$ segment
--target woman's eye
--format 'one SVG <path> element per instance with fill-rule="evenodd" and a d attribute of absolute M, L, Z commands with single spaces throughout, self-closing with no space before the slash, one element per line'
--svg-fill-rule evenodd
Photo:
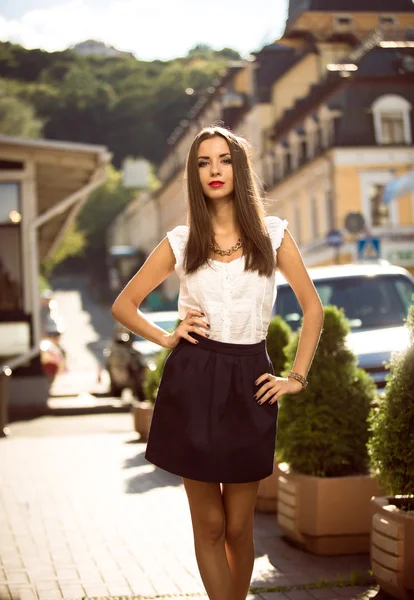
<path fill-rule="evenodd" d="M 231 162 L 232 162 L 230 158 L 226 158 L 228 159 L 224 159 L 223 162 L 226 164 L 231 164 Z"/>
<path fill-rule="evenodd" d="M 203 167 L 208 163 L 205 161 L 201 161 L 198 163 L 198 167 Z"/>

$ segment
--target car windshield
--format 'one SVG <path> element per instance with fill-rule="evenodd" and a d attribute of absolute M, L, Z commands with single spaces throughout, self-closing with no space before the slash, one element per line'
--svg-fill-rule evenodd
<path fill-rule="evenodd" d="M 153 321 L 156 325 L 167 331 L 170 331 L 176 328 L 176 321 L 174 320 L 157 320 Z M 135 334 L 134 333 L 134 338 L 133 336 L 134 341 L 147 341 L 141 337 Z"/>
<path fill-rule="evenodd" d="M 410 306 L 413 302 L 414 284 L 409 278 L 402 275 L 379 275 L 375 276 L 357 276 L 319 280 L 313 280 L 324 306 L 331 304 L 342 307 L 353 331 L 364 329 L 403 325 Z M 300 325 L 302 311 L 292 290 L 288 285 L 284 284 L 278 287 L 276 306 L 276 311 L 295 331 Z"/>

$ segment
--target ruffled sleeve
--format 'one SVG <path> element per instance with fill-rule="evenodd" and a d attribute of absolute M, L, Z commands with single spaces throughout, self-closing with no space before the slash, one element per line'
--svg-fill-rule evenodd
<path fill-rule="evenodd" d="M 184 225 L 180 225 L 167 232 L 167 237 L 174 254 L 176 262 L 176 268 L 182 265 L 184 257 L 184 253 L 188 238 L 189 227 Z"/>
<path fill-rule="evenodd" d="M 264 218 L 269 235 L 274 251 L 278 249 L 282 242 L 284 235 L 286 229 L 288 225 L 288 221 L 284 218 L 283 220 L 276 216 L 268 216 Z"/>

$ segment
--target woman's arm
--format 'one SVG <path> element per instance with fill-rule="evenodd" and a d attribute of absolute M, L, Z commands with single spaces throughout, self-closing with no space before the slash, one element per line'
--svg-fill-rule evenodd
<path fill-rule="evenodd" d="M 292 370 L 306 378 L 312 362 L 319 340 L 323 325 L 324 315 L 323 306 L 313 283 L 310 278 L 296 244 L 288 230 L 286 230 L 281 244 L 277 251 L 277 263 L 280 271 L 292 288 L 302 309 L 304 317 L 297 351 Z M 272 404 L 285 394 L 296 394 L 302 389 L 302 384 L 293 378 L 284 378 L 265 373 L 256 380 L 256 385 L 261 386 L 254 397 L 258 404 L 262 404 L 267 401 Z"/>
<path fill-rule="evenodd" d="M 175 258 L 167 238 L 164 238 L 151 254 L 140 269 L 124 288 L 113 303 L 111 312 L 114 318 L 128 329 L 146 339 L 166 347 L 169 333 L 148 320 L 142 312 L 138 310 L 143 300 L 174 271 Z"/>
<path fill-rule="evenodd" d="M 300 252 L 290 232 L 286 230 L 282 243 L 277 252 L 277 263 L 280 271 L 292 288 L 302 309 L 304 317 L 297 351 L 292 370 L 306 377 L 311 365 L 319 340 L 323 325 L 324 316 L 323 305 L 303 262 Z"/>
<path fill-rule="evenodd" d="M 193 343 L 199 343 L 188 333 L 193 332 L 205 335 L 208 330 L 205 320 L 198 318 L 204 316 L 201 312 L 194 310 L 189 311 L 184 319 L 173 333 L 167 332 L 153 323 L 140 311 L 139 307 L 146 296 L 165 280 L 174 271 L 175 259 L 169 240 L 165 237 L 150 255 L 141 268 L 120 293 L 112 305 L 112 316 L 129 330 L 150 341 L 154 342 L 163 347 L 174 348 L 182 337 Z"/>

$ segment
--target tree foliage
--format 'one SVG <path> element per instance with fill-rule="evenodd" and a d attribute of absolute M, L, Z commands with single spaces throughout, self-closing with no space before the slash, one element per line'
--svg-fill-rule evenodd
<path fill-rule="evenodd" d="M 30 138 L 35 137 L 40 137 L 42 130 L 42 121 L 36 117 L 33 107 L 28 103 L 12 95 L 9 88 L 4 83 L 0 81 L 0 133 L 4 135 L 26 137 Z"/>
<path fill-rule="evenodd" d="M 37 119 L 44 121 L 43 133 L 46 138 L 68 140 L 80 142 L 104 144 L 113 152 L 115 166 L 120 167 L 125 156 L 142 156 L 151 162 L 158 163 L 162 160 L 165 141 L 180 121 L 213 83 L 225 69 L 229 60 L 241 58 L 237 52 L 229 48 L 217 52 L 205 45 L 199 45 L 189 51 L 187 56 L 165 61 L 141 61 L 131 57 L 81 56 L 70 50 L 50 53 L 38 49 L 28 50 L 16 44 L 3 41 L 0 45 L 0 69 L 8 88 L 8 97 L 18 100 L 14 109 L 6 101 L 8 114 L 22 114 L 22 123 L 29 123 L 32 110 L 34 122 L 38 123 Z M 20 135 L 25 135 L 30 129 L 22 127 Z M 189 95 L 184 91 L 191 87 L 195 94 Z"/>
<path fill-rule="evenodd" d="M 267 350 L 272 363 L 276 376 L 280 376 L 285 367 L 287 359 L 287 347 L 292 335 L 292 331 L 289 325 L 278 315 L 276 315 L 270 320 L 267 336 Z"/>
<path fill-rule="evenodd" d="M 375 384 L 370 376 L 357 366 L 357 359 L 346 345 L 346 337 L 349 331 L 349 326 L 342 309 L 328 305 L 324 310 L 324 325 L 319 344 L 314 357 L 308 387 L 294 396 L 284 396 L 280 401 L 278 436 L 278 444 L 281 458 L 290 464 L 294 470 L 304 474 L 327 477 L 334 477 L 358 474 L 368 473 L 368 458 L 367 445 L 369 434 L 368 418 L 371 406 L 376 396 Z M 297 350 L 300 330 L 293 337 L 287 349 L 288 365 L 293 364 Z"/>
<path fill-rule="evenodd" d="M 87 252 L 94 253 L 99 252 L 105 248 L 105 232 L 118 213 L 122 211 L 133 198 L 134 194 L 134 190 L 125 188 L 122 181 L 122 174 L 113 167 L 109 167 L 108 176 L 106 182 L 91 193 L 87 201 L 80 212 L 78 216 L 77 222 L 79 230 L 85 233 Z"/>
<path fill-rule="evenodd" d="M 41 265 L 43 275 L 48 278 L 52 273 L 55 267 L 69 257 L 76 256 L 80 254 L 84 250 L 86 243 L 85 234 L 77 229 L 76 223 L 72 223 L 68 228 L 52 257 L 43 261 Z"/>
<path fill-rule="evenodd" d="M 165 363 L 167 358 L 171 352 L 171 349 L 165 348 L 158 353 L 156 360 L 156 368 L 153 370 L 147 369 L 143 385 L 144 395 L 146 400 L 152 404 L 155 404 L 156 399 Z"/>
<path fill-rule="evenodd" d="M 379 478 L 385 489 L 393 495 L 401 495 L 412 496 L 403 502 L 404 507 L 414 511 L 414 304 L 410 309 L 405 326 L 409 329 L 410 343 L 405 350 L 392 355 L 385 391 L 385 395 L 372 415 L 371 420 L 372 435 L 369 446 L 370 455 L 373 466 L 378 472 Z"/>

